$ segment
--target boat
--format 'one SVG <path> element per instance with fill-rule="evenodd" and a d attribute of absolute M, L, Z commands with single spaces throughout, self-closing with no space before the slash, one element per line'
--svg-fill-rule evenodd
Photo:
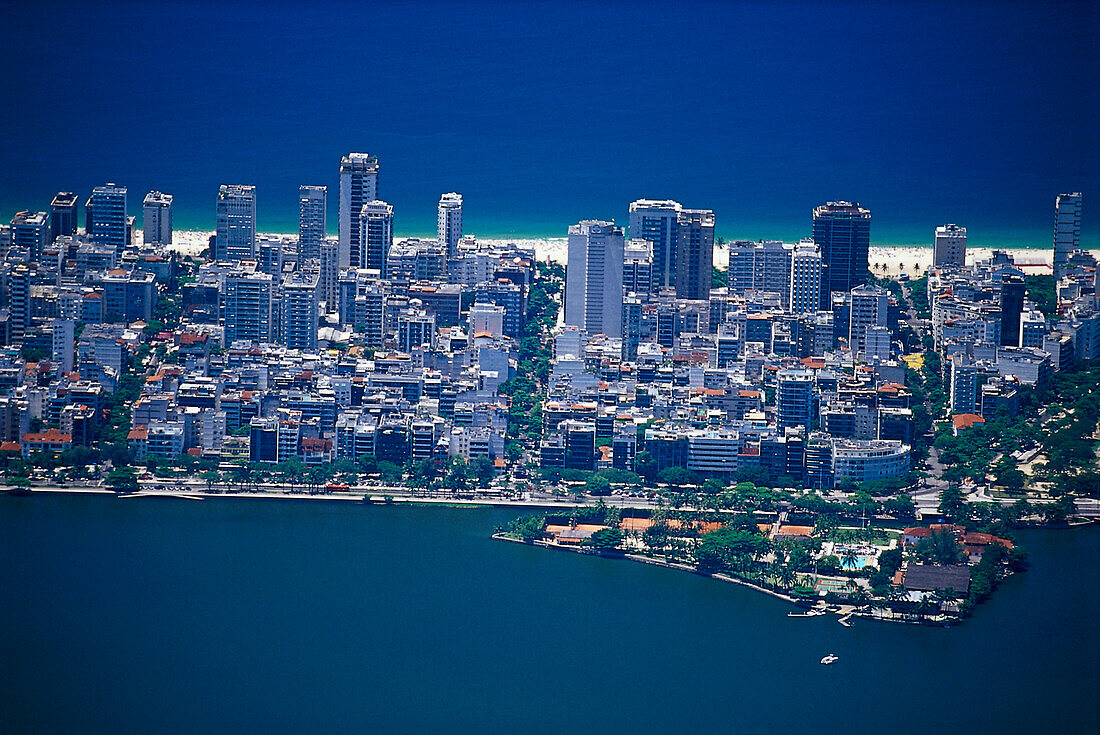
<path fill-rule="evenodd" d="M 815 608 L 806 611 L 806 612 L 797 613 L 792 611 L 788 613 L 788 617 L 815 617 L 826 614 L 826 610 L 819 608 Z"/>
<path fill-rule="evenodd" d="M 820 663 L 824 665 L 829 665 L 839 660 L 839 657 L 834 654 L 830 653 L 821 659 Z"/>

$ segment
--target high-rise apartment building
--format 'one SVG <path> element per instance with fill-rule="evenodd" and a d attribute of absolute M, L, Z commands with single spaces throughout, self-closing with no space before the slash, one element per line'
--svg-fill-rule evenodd
<path fill-rule="evenodd" d="M 285 343 L 290 349 L 313 350 L 317 349 L 318 315 L 318 296 L 319 274 L 315 271 L 297 271 L 287 275 L 283 284 L 282 305 L 283 310 L 282 327 Z"/>
<path fill-rule="evenodd" d="M 104 186 L 95 187 L 86 203 L 86 231 L 96 242 L 113 247 L 120 253 L 129 243 L 127 204 L 127 189 L 111 183 Z"/>
<path fill-rule="evenodd" d="M 16 214 L 11 221 L 11 238 L 13 248 L 26 248 L 28 260 L 35 263 L 41 258 L 43 250 L 50 244 L 50 227 L 49 216 L 44 212 L 29 212 L 23 211 Z"/>
<path fill-rule="evenodd" d="M 327 312 L 335 311 L 337 302 L 337 286 L 339 274 L 339 246 L 337 240 L 325 238 L 320 245 L 320 268 L 319 299 L 325 302 Z"/>
<path fill-rule="evenodd" d="M 8 276 L 7 282 L 10 332 L 11 344 L 22 344 L 23 338 L 30 326 L 30 288 L 33 275 L 32 269 L 25 264 L 19 264 L 14 267 Z"/>
<path fill-rule="evenodd" d="M 144 242 L 165 245 L 171 245 L 173 235 L 172 210 L 173 196 L 157 191 L 151 191 L 145 197 L 143 203 L 143 228 Z"/>
<path fill-rule="evenodd" d="M 1060 279 L 1065 271 L 1070 254 L 1079 249 L 1082 202 L 1082 194 L 1078 192 L 1058 194 L 1056 201 L 1054 228 L 1054 245 L 1053 266 L 1055 279 Z"/>
<path fill-rule="evenodd" d="M 361 250 L 355 258 L 359 267 L 376 270 L 385 278 L 386 260 L 393 242 L 393 206 L 383 201 L 375 200 L 366 203 L 361 207 L 359 217 L 359 232 L 356 239 Z"/>
<path fill-rule="evenodd" d="M 462 195 L 452 192 L 441 195 L 438 205 L 437 221 L 438 243 L 444 249 L 448 259 L 454 257 L 457 252 L 457 245 L 462 236 Z"/>
<path fill-rule="evenodd" d="M 782 430 L 799 426 L 809 429 L 812 421 L 814 410 L 814 381 L 812 372 L 802 369 L 786 368 L 778 371 L 777 376 L 777 429 Z"/>
<path fill-rule="evenodd" d="M 789 310 L 795 314 L 814 313 L 819 307 L 823 266 L 820 250 L 812 240 L 803 240 L 796 246 L 791 255 L 791 266 L 789 284 Z"/>
<path fill-rule="evenodd" d="M 629 233 L 631 238 L 641 238 L 652 242 L 652 261 L 653 287 L 654 291 L 675 286 L 676 250 L 678 239 L 678 223 L 682 206 L 677 202 L 669 200 L 654 200 L 640 199 L 629 204 Z"/>
<path fill-rule="evenodd" d="M 339 267 L 364 267 L 360 260 L 364 251 L 360 241 L 359 219 L 363 206 L 378 199 L 378 181 L 379 163 L 376 157 L 366 153 L 349 153 L 341 159 L 340 167 L 339 238 Z"/>
<path fill-rule="evenodd" d="M 590 335 L 604 334 L 610 337 L 620 337 L 622 333 L 622 281 L 624 257 L 624 237 L 622 229 L 609 222 L 588 220 L 569 227 L 565 305 L 565 324 L 582 328 Z"/>
<path fill-rule="evenodd" d="M 74 366 L 75 323 L 72 319 L 65 320 L 59 319 L 53 321 L 51 359 L 61 373 L 67 373 L 72 371 Z"/>
<path fill-rule="evenodd" d="M 238 272 L 225 275 L 224 320 L 224 341 L 227 346 L 237 340 L 248 340 L 258 342 L 270 342 L 273 334 L 272 306 L 273 302 L 273 281 L 271 275 L 260 272 Z"/>
<path fill-rule="evenodd" d="M 821 250 L 824 265 L 821 306 L 826 309 L 829 304 L 829 295 L 834 292 L 846 292 L 859 285 L 866 283 L 868 276 L 868 262 L 871 213 L 856 203 L 840 201 L 828 203 L 813 209 L 813 239 Z"/>
<path fill-rule="evenodd" d="M 849 322 L 849 347 L 854 352 L 864 351 L 867 330 L 871 327 L 886 327 L 888 323 L 889 301 L 889 292 L 878 286 L 864 284 L 851 289 L 851 300 Z"/>
<path fill-rule="evenodd" d="M 960 227 L 954 224 L 946 224 L 935 229 L 934 240 L 934 266 L 956 265 L 961 266 L 965 265 L 967 238 L 967 231 L 965 227 Z"/>
<path fill-rule="evenodd" d="M 255 187 L 250 185 L 221 185 L 217 196 L 216 215 L 215 260 L 235 260 L 256 258 L 256 206 Z"/>
<path fill-rule="evenodd" d="M 632 238 L 625 243 L 624 252 L 623 287 L 624 293 L 649 294 L 652 287 L 652 244 L 647 240 L 640 238 Z"/>
<path fill-rule="evenodd" d="M 676 268 L 674 281 L 677 298 L 698 300 L 709 299 L 713 273 L 714 215 L 712 210 L 690 209 L 681 209 L 677 221 Z"/>
<path fill-rule="evenodd" d="M 78 223 L 78 215 L 77 211 L 78 201 L 77 195 L 71 192 L 58 192 L 54 197 L 51 203 L 50 220 L 50 242 L 61 236 L 72 236 L 76 234 Z"/>
<path fill-rule="evenodd" d="M 327 186 L 301 186 L 299 190 L 299 220 L 298 263 L 300 268 L 303 261 L 311 259 L 320 259 L 322 242 L 324 241 L 327 212 Z"/>

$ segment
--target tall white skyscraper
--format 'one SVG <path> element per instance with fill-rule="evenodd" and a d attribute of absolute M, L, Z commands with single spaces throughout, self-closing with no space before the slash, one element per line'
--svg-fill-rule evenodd
<path fill-rule="evenodd" d="M 610 337 L 622 337 L 622 308 L 623 304 L 622 285 L 624 254 L 624 237 L 622 229 L 609 222 L 588 220 L 569 227 L 565 306 L 565 324 L 583 328 L 589 335 L 602 333 Z"/>
<path fill-rule="evenodd" d="M 282 308 L 282 329 L 285 343 L 290 349 L 313 350 L 317 348 L 318 307 L 318 297 L 319 275 L 316 271 L 297 271 L 287 275 L 283 285 Z"/>
<path fill-rule="evenodd" d="M 819 305 L 823 264 L 820 251 L 812 240 L 802 240 L 792 252 L 789 292 L 789 308 L 792 313 L 799 314 L 816 312 Z"/>
<path fill-rule="evenodd" d="M 327 186 L 301 186 L 299 190 L 299 225 L 298 258 L 299 268 L 304 260 L 320 258 L 321 243 L 324 239 L 327 210 Z"/>
<path fill-rule="evenodd" d="M 393 242 L 393 206 L 383 201 L 375 200 L 364 204 L 360 209 L 358 239 L 360 248 L 356 258 L 359 264 L 357 267 L 378 270 L 384 279 L 386 275 L 385 268 L 388 254 Z"/>
<path fill-rule="evenodd" d="M 172 210 L 173 196 L 157 191 L 151 191 L 145 197 L 143 203 L 143 226 L 144 242 L 165 245 L 170 245 L 172 241 L 173 230 L 172 219 Z"/>
<path fill-rule="evenodd" d="M 682 206 L 677 202 L 669 200 L 654 200 L 640 199 L 629 204 L 629 233 L 631 238 L 642 238 L 650 241 L 653 246 L 652 277 L 654 291 L 675 286 L 676 280 L 676 249 L 678 237 L 678 222 Z"/>
<path fill-rule="evenodd" d="M 454 192 L 442 194 L 438 206 L 438 214 L 437 221 L 439 245 L 445 248 L 447 259 L 455 257 L 458 242 L 462 237 L 462 196 Z"/>
<path fill-rule="evenodd" d="M 1060 278 L 1063 274 L 1070 255 L 1079 248 L 1082 202 L 1082 195 L 1079 191 L 1072 193 L 1062 193 L 1057 196 L 1055 212 L 1053 269 L 1055 278 Z"/>
<path fill-rule="evenodd" d="M 223 185 L 219 188 L 216 211 L 215 259 L 220 260 L 229 260 L 252 259 L 256 258 L 256 208 L 255 187 L 250 185 Z"/>
<path fill-rule="evenodd" d="M 934 266 L 954 265 L 965 266 L 967 231 L 965 227 L 960 227 L 954 224 L 947 224 L 936 228 L 934 238 Z"/>
<path fill-rule="evenodd" d="M 376 157 L 366 153 L 349 153 L 341 159 L 340 169 L 339 250 L 339 267 L 362 267 L 360 260 L 363 251 L 359 238 L 359 217 L 363 206 L 378 199 L 378 183 L 379 163 Z"/>

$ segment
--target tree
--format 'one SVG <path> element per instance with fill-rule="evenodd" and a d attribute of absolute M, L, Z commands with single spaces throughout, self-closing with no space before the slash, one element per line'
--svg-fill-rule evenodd
<path fill-rule="evenodd" d="M 884 504 L 884 510 L 897 518 L 911 518 L 915 517 L 916 507 L 911 495 L 903 494 L 889 499 Z"/>
<path fill-rule="evenodd" d="M 1043 508 L 1042 513 L 1047 523 L 1052 524 L 1064 524 L 1070 515 L 1075 512 L 1075 505 L 1072 497 L 1068 495 L 1063 495 L 1054 502 L 1046 504 Z"/>
<path fill-rule="evenodd" d="M 735 569 L 744 573 L 759 554 L 767 550 L 767 540 L 757 533 L 727 527 L 705 534 L 699 541 L 695 549 L 695 557 L 698 569 L 710 572 L 725 569 Z"/>
<path fill-rule="evenodd" d="M 657 474 L 656 463 L 651 453 L 647 449 L 637 453 L 635 457 L 635 468 L 638 474 L 650 482 L 654 480 Z"/>
<path fill-rule="evenodd" d="M 611 488 L 609 480 L 605 477 L 596 473 L 586 480 L 585 487 L 586 492 L 595 496 L 610 496 Z"/>
<path fill-rule="evenodd" d="M 206 484 L 207 492 L 211 492 L 215 484 L 219 484 L 221 481 L 221 473 L 214 470 L 209 470 L 201 474 Z"/>
<path fill-rule="evenodd" d="M 901 566 L 903 558 L 903 553 L 901 548 L 895 548 L 884 550 L 879 555 L 878 562 L 880 570 L 892 577 Z"/>
<path fill-rule="evenodd" d="M 840 570 L 840 559 L 835 555 L 827 555 L 820 558 L 817 567 L 819 572 L 829 575 L 838 573 Z"/>
<path fill-rule="evenodd" d="M 967 510 L 965 497 L 957 487 L 950 486 L 942 491 L 939 507 L 939 512 L 943 517 L 951 522 L 964 522 L 969 518 Z"/>
<path fill-rule="evenodd" d="M 696 478 L 695 473 L 683 467 L 677 466 L 662 469 L 657 475 L 657 481 L 674 486 L 683 486 L 691 484 L 695 484 Z"/>
<path fill-rule="evenodd" d="M 642 539 L 646 546 L 653 551 L 662 552 L 669 546 L 669 531 L 667 525 L 663 522 L 657 522 L 652 525 L 643 532 Z"/>
<path fill-rule="evenodd" d="M 602 553 L 610 552 L 616 550 L 623 539 L 623 533 L 619 528 L 609 527 L 595 531 L 586 541 L 586 545 Z"/>
<path fill-rule="evenodd" d="M 492 461 L 484 457 L 480 457 L 473 459 L 470 463 L 470 470 L 479 487 L 488 487 L 495 473 Z"/>
<path fill-rule="evenodd" d="M 117 493 L 128 492 L 134 492 L 138 490 L 139 486 L 137 479 L 136 471 L 130 466 L 115 467 L 108 475 L 106 479 L 107 485 Z"/>
<path fill-rule="evenodd" d="M 943 531 L 938 533 L 933 533 L 928 537 L 921 539 L 914 547 L 914 552 L 918 559 L 925 563 L 945 565 L 953 565 L 960 562 L 962 554 L 962 550 L 954 534 L 950 531 Z"/>

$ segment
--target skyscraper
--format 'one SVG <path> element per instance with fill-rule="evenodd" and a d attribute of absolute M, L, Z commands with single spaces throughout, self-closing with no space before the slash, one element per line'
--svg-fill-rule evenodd
<path fill-rule="evenodd" d="M 360 260 L 363 250 L 360 242 L 359 217 L 363 206 L 378 199 L 378 181 L 379 163 L 376 157 L 366 153 L 350 153 L 341 159 L 340 167 L 339 252 L 339 267 L 362 267 Z"/>
<path fill-rule="evenodd" d="M 622 281 L 624 257 L 624 237 L 622 229 L 609 222 L 587 220 L 569 227 L 565 306 L 565 324 L 583 328 L 589 335 L 604 334 L 610 337 L 620 337 L 622 333 Z"/>
<path fill-rule="evenodd" d="M 299 224 L 298 259 L 299 269 L 304 260 L 320 258 L 321 245 L 324 239 L 327 213 L 327 186 L 301 186 L 299 190 Z"/>
<path fill-rule="evenodd" d="M 318 306 L 318 296 L 319 274 L 315 271 L 297 271 L 287 275 L 283 285 L 283 293 L 282 302 L 283 310 L 282 327 L 285 343 L 290 349 L 315 350 L 317 346 Z"/>
<path fill-rule="evenodd" d="M 967 231 L 965 227 L 960 227 L 954 224 L 946 224 L 935 229 L 934 240 L 934 266 L 955 265 L 961 266 L 965 265 L 967 237 Z"/>
<path fill-rule="evenodd" d="M 71 192 L 58 192 L 51 202 L 50 223 L 50 242 L 61 236 L 72 236 L 76 234 L 78 217 L 77 210 L 78 199 L 77 195 Z"/>
<path fill-rule="evenodd" d="M 624 294 L 633 293 L 645 295 L 650 293 L 652 281 L 652 245 L 649 241 L 639 238 L 631 238 L 624 246 L 624 265 L 623 278 Z"/>
<path fill-rule="evenodd" d="M 849 324 L 849 346 L 853 353 L 863 351 L 865 344 L 867 330 L 871 327 L 885 327 L 888 323 L 889 299 L 889 292 L 878 286 L 864 284 L 851 289 Z"/>
<path fill-rule="evenodd" d="M 30 287 L 33 274 L 31 268 L 24 264 L 17 264 L 8 275 L 8 295 L 10 334 L 12 344 L 22 344 L 24 336 L 30 326 Z"/>
<path fill-rule="evenodd" d="M 1001 324 L 1000 345 L 1016 347 L 1020 346 L 1021 316 L 1023 311 L 1025 292 L 1025 283 L 1021 277 L 1014 275 L 1005 275 L 1001 287 L 1000 299 L 1001 313 Z"/>
<path fill-rule="evenodd" d="M 98 242 L 115 248 L 120 253 L 129 243 L 127 227 L 128 218 L 127 211 L 127 189 L 108 182 L 107 185 L 94 188 L 86 206 L 86 228 L 88 235 Z"/>
<path fill-rule="evenodd" d="M 237 271 L 225 275 L 224 341 L 227 346 L 237 340 L 249 340 L 259 342 L 270 342 L 272 337 L 272 277 L 267 273 Z"/>
<path fill-rule="evenodd" d="M 327 312 L 335 311 L 337 303 L 337 285 L 339 272 L 338 261 L 338 254 L 339 248 L 337 240 L 325 238 L 320 245 L 319 299 L 325 302 Z"/>
<path fill-rule="evenodd" d="M 378 270 L 382 278 L 386 277 L 385 269 L 387 256 L 393 243 L 393 206 L 383 201 L 373 200 L 363 205 L 360 210 L 358 234 L 356 240 L 361 251 L 355 254 L 356 267 Z"/>
<path fill-rule="evenodd" d="M 151 191 L 145 197 L 143 203 L 143 224 L 144 242 L 165 245 L 171 245 L 173 236 L 172 211 L 173 196 L 157 191 Z"/>
<path fill-rule="evenodd" d="M 814 380 L 813 375 L 810 371 L 798 368 L 784 368 L 777 372 L 777 418 L 776 425 L 779 430 L 801 426 L 809 429 L 812 421 L 814 404 L 813 398 Z"/>
<path fill-rule="evenodd" d="M 677 297 L 683 299 L 709 299 L 712 280 L 714 237 L 714 215 L 712 210 L 690 209 L 682 209 L 678 215 L 677 224 L 676 267 L 674 282 Z"/>
<path fill-rule="evenodd" d="M 642 238 L 650 241 L 653 246 L 652 275 L 654 291 L 675 286 L 676 253 L 678 221 L 682 206 L 677 202 L 669 200 L 654 200 L 640 199 L 629 204 L 629 233 L 631 238 Z"/>
<path fill-rule="evenodd" d="M 1060 279 L 1066 269 L 1066 265 L 1070 255 L 1079 248 L 1082 202 L 1082 194 L 1078 192 L 1058 194 L 1056 201 L 1054 228 L 1054 244 L 1053 267 L 1055 279 Z"/>
<path fill-rule="evenodd" d="M 813 209 L 813 239 L 821 250 L 824 268 L 822 279 L 821 308 L 828 308 L 830 294 L 837 291 L 844 292 L 867 282 L 870 225 L 871 213 L 856 203 L 841 201 L 828 203 Z"/>
<path fill-rule="evenodd" d="M 789 285 L 789 310 L 795 314 L 812 313 L 818 311 L 820 299 L 822 271 L 823 265 L 820 251 L 812 240 L 803 240 L 797 245 L 791 256 L 791 271 Z"/>
<path fill-rule="evenodd" d="M 229 260 L 252 259 L 256 257 L 256 210 L 255 187 L 250 185 L 221 185 L 217 197 L 216 216 L 215 260 Z"/>
<path fill-rule="evenodd" d="M 439 245 L 444 248 L 448 259 L 456 255 L 458 242 L 462 237 L 462 195 L 453 192 L 443 194 L 439 200 L 437 221 L 438 237 Z"/>

